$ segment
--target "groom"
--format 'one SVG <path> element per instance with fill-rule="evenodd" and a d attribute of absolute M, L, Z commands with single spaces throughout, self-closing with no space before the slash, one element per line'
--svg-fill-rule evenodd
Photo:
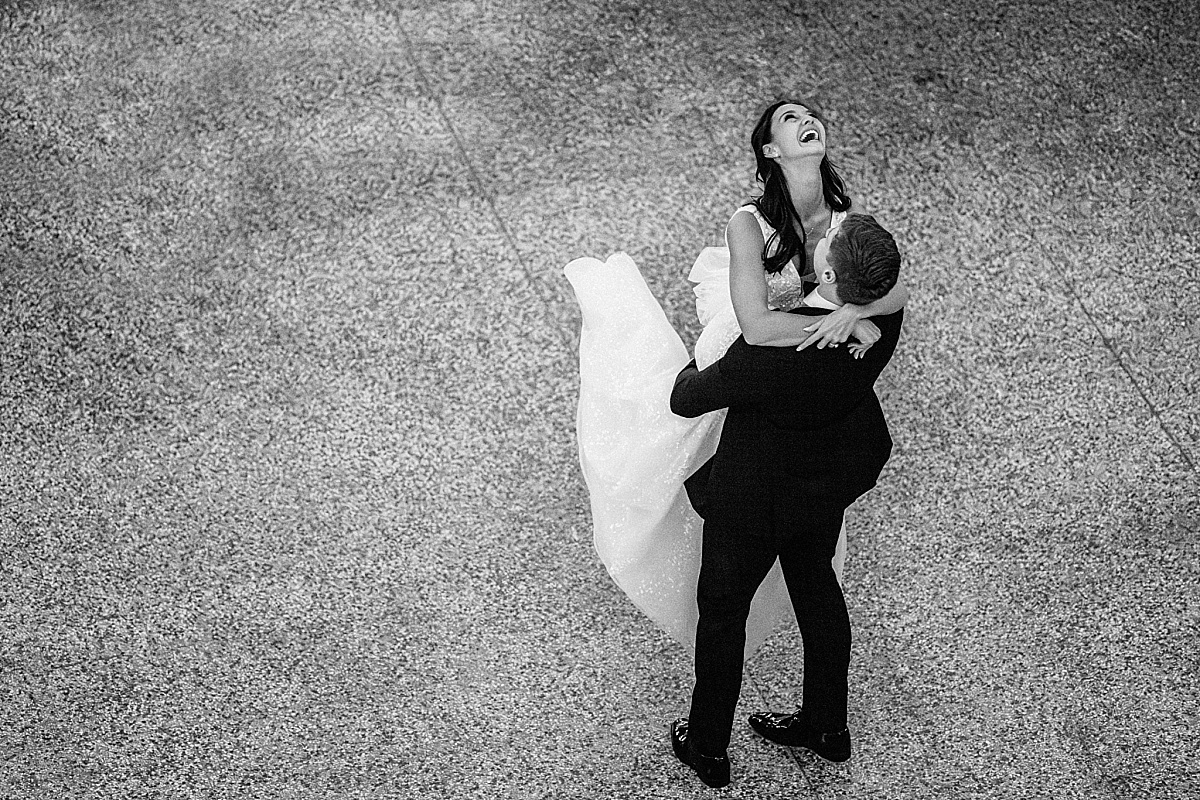
<path fill-rule="evenodd" d="M 764 737 L 783 745 L 804 747 L 834 762 L 850 758 L 850 736 L 847 726 L 847 678 L 850 656 L 850 622 L 841 589 L 831 564 L 846 507 L 873 487 L 890 454 L 892 441 L 873 385 L 896 349 L 903 311 L 873 319 L 881 338 L 858 359 L 846 348 L 757 347 L 739 338 L 720 361 L 700 372 L 692 361 L 678 374 L 671 398 L 672 412 L 691 418 L 721 408 L 729 409 L 716 455 L 686 482 L 690 499 L 704 520 L 702 558 L 698 587 L 699 620 L 695 645 L 695 683 L 689 716 L 671 724 L 673 752 L 711 787 L 729 784 L 728 744 L 741 683 L 746 622 L 752 597 L 778 557 L 804 640 L 803 706 L 794 714 L 752 714 L 749 725 Z M 896 282 L 901 260 L 893 237 L 868 215 L 852 214 L 817 245 L 813 263 L 820 285 L 794 313 L 821 315 L 844 303 L 865 304 L 885 295 Z"/>

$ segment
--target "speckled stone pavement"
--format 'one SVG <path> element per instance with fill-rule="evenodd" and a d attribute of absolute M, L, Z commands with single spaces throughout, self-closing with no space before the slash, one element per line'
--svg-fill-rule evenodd
<path fill-rule="evenodd" d="M 4 435 L 0 677 L 0 796 L 18 798 L 215 797 L 344 798 L 1192 798 L 1200 796 L 1200 478 L 1200 12 L 1192 2 L 722 2 L 353 2 L 264 4 L 255 19 L 197 11 L 196 53 L 235 53 L 239 26 L 277 24 L 280 53 L 305 52 L 330 76 L 320 113 L 341 139 L 319 152 L 310 131 L 232 123 L 230 152 L 261 165 L 261 199 L 307 223 L 255 230 L 246 256 L 259 277 L 231 279 L 211 303 L 231 303 L 226 325 L 257 336 L 257 346 L 227 358 L 216 328 L 197 327 L 188 375 L 225 393 L 217 406 L 199 389 L 146 424 L 105 433 L 44 405 Z M 685 652 L 650 625 L 612 585 L 591 549 L 589 510 L 574 451 L 578 311 L 561 267 L 576 256 L 629 252 L 688 343 L 698 332 L 686 270 L 753 187 L 746 141 L 756 111 L 782 92 L 811 98 L 828 114 L 831 148 L 856 200 L 898 235 L 913 295 L 900 348 L 879 386 L 898 446 L 881 485 L 852 509 L 846 585 L 855 635 L 850 712 L 856 756 L 844 766 L 796 755 L 734 730 L 734 784 L 714 793 L 671 757 L 665 726 L 685 710 L 692 672 Z M 790 706 L 801 681 L 798 634 L 782 628 L 748 664 L 742 711 Z M 354 154 L 394 166 L 375 206 L 340 210 L 338 230 L 300 212 L 366 188 L 287 181 Z M 49 46 L 80 47 L 119 34 L 93 28 L 89 15 Z"/>

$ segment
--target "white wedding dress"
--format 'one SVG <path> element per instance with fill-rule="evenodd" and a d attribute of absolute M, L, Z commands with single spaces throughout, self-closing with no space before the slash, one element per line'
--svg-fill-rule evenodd
<path fill-rule="evenodd" d="M 726 411 L 722 409 L 691 420 L 674 415 L 668 405 L 675 378 L 690 359 L 686 349 L 631 258 L 619 252 L 604 262 L 584 256 L 569 263 L 564 271 L 576 294 L 583 318 L 580 346 L 580 395 L 577 416 L 577 434 L 581 468 L 590 493 L 596 551 L 614 581 L 647 616 L 688 649 L 693 649 L 697 616 L 696 591 L 700 562 L 702 522 L 688 501 L 683 482 L 715 453 Z M 701 369 L 718 360 L 740 334 L 730 297 L 728 247 L 703 249 L 688 277 L 696 286 L 698 319 L 705 326 L 696 346 L 695 360 Z M 778 561 L 756 593 L 747 625 L 746 659 L 755 651 L 792 608 Z M 785 311 L 802 304 L 804 285 L 791 263 L 778 274 L 767 274 L 769 306 Z M 840 581 L 845 554 L 846 539 L 844 525 L 833 564 Z M 773 230 L 752 205 L 746 207 L 758 220 L 767 242 Z"/>

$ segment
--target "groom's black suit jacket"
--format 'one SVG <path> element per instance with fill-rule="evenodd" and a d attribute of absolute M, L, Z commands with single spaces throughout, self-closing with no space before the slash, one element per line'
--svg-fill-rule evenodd
<path fill-rule="evenodd" d="M 671 397 L 671 410 L 680 416 L 693 417 L 728 406 L 729 410 L 715 455 L 685 483 L 692 504 L 705 519 L 722 512 L 736 513 L 747 504 L 792 496 L 817 496 L 847 505 L 874 486 L 892 450 L 892 440 L 873 385 L 894 352 L 900 333 L 903 311 L 871 319 L 880 328 L 881 338 L 858 360 L 844 347 L 819 349 L 813 345 L 800 352 L 791 347 L 751 346 L 740 336 L 718 362 L 699 372 L 692 361 L 678 374 Z M 823 315 L 829 311 L 803 306 L 792 313 Z"/>

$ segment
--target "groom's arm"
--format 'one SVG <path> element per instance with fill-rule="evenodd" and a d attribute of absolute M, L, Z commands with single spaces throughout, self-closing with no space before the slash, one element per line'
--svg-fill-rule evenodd
<path fill-rule="evenodd" d="M 717 409 L 728 407 L 729 389 L 719 372 L 719 362 L 709 366 L 702 372 L 698 370 L 694 358 L 681 371 L 676 378 L 670 400 L 671 411 L 678 416 L 693 418 Z"/>
<path fill-rule="evenodd" d="M 670 400 L 671 412 L 684 417 L 696 417 L 714 410 L 761 400 L 766 395 L 762 372 L 764 360 L 769 360 L 769 356 L 783 352 L 784 348 L 757 347 L 746 344 L 743 338 L 738 338 L 721 359 L 703 370 L 698 370 L 694 360 L 684 367 L 677 376 Z"/>
<path fill-rule="evenodd" d="M 862 359 L 855 359 L 843 348 L 795 350 L 791 349 L 749 345 L 740 337 L 719 361 L 701 371 L 691 361 L 677 376 L 670 400 L 671 412 L 684 417 L 695 417 L 722 408 L 766 401 L 778 401 L 785 393 L 790 406 L 805 408 L 805 420 L 796 424 L 806 427 L 826 425 L 843 416 L 870 392 L 896 347 L 904 311 L 874 318 L 881 331 L 881 339 L 866 352 Z M 785 369 L 796 378 L 782 383 L 777 379 Z"/>

